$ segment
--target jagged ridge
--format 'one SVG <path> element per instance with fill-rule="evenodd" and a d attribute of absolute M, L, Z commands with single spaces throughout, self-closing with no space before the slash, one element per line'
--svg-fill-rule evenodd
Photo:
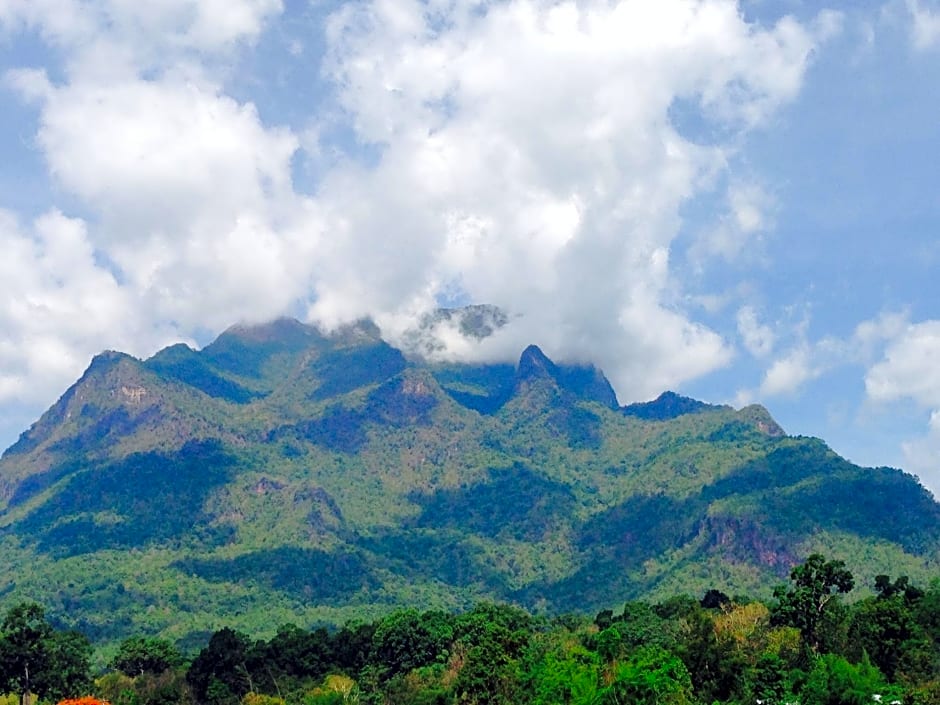
<path fill-rule="evenodd" d="M 205 629 L 220 613 L 258 634 L 282 621 L 332 621 L 407 604 L 459 607 L 484 597 L 516 600 L 534 609 L 593 610 L 633 597 L 719 589 L 762 594 L 810 550 L 837 548 L 861 578 L 881 572 L 925 575 L 938 556 L 940 507 L 915 479 L 895 469 L 861 469 L 840 458 L 818 440 L 787 437 L 764 408 L 715 406 L 667 392 L 653 401 L 621 406 L 603 373 L 592 366 L 555 363 L 534 345 L 523 350 L 516 364 L 472 365 L 422 361 L 387 344 L 373 324 L 364 321 L 328 335 L 290 318 L 264 325 L 233 327 L 200 352 L 177 344 L 144 361 L 106 352 L 0 459 L 0 555 L 9 567 L 0 591 L 6 600 L 43 599 L 58 615 L 104 640 L 133 629 L 181 635 Z"/>

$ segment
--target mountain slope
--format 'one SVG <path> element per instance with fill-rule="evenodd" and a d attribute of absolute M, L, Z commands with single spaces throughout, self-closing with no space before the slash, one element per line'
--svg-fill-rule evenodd
<path fill-rule="evenodd" d="M 839 554 L 864 582 L 879 572 L 925 578 L 936 569 L 940 539 L 940 507 L 914 478 L 895 469 L 861 469 L 840 458 L 817 439 L 788 437 L 761 406 L 736 410 L 665 393 L 655 401 L 620 407 L 603 373 L 591 366 L 558 364 L 530 345 L 515 364 L 426 363 L 387 344 L 375 326 L 365 321 L 329 335 L 286 318 L 264 326 L 231 328 L 200 352 L 177 344 L 142 362 L 117 352 L 97 355 L 84 375 L 0 458 L 0 556 L 10 568 L 0 580 L 0 597 L 8 603 L 28 597 L 48 603 L 52 613 L 104 641 L 130 632 L 160 632 L 185 642 L 226 623 L 262 634 L 283 622 L 340 622 L 406 605 L 460 608 L 482 598 L 514 600 L 536 610 L 596 610 L 635 597 L 719 589 L 762 595 L 812 549 Z M 440 320 L 498 321 L 490 310 L 447 315 Z"/>

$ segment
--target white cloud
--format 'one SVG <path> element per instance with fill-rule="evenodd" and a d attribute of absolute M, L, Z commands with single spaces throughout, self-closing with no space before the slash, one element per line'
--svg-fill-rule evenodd
<path fill-rule="evenodd" d="M 885 312 L 873 319 L 864 321 L 857 325 L 850 342 L 854 359 L 865 364 L 870 364 L 874 355 L 880 355 L 886 342 L 898 337 L 909 325 L 909 313 L 901 311 Z"/>
<path fill-rule="evenodd" d="M 702 268 L 704 258 L 718 256 L 728 261 L 734 260 L 751 250 L 753 260 L 753 253 L 758 237 L 772 227 L 770 212 L 773 206 L 773 199 L 760 185 L 752 182 L 734 182 L 727 189 L 727 212 L 723 214 L 716 226 L 705 232 L 701 239 L 692 246 L 689 254 Z"/>
<path fill-rule="evenodd" d="M 811 352 L 807 346 L 800 346 L 789 351 L 783 356 L 774 361 L 765 374 L 760 387 L 760 395 L 767 396 L 793 394 L 805 383 L 816 378 L 821 374 L 822 370 L 813 364 Z"/>
<path fill-rule="evenodd" d="M 0 283 L 0 402 L 16 401 L 30 403 L 50 400 L 72 382 L 87 364 L 91 355 L 100 351 L 101 339 L 123 344 L 129 349 L 141 346 L 148 347 L 160 341 L 160 332 L 141 322 L 134 316 L 131 301 L 111 273 L 98 265 L 84 222 L 67 218 L 57 211 L 46 213 L 24 230 L 11 213 L 0 212 Z"/>
<path fill-rule="evenodd" d="M 940 407 L 940 321 L 930 320 L 906 326 L 891 342 L 884 353 L 884 359 L 870 368 L 865 379 L 866 393 L 873 401 L 886 402 L 907 398 L 929 407 Z"/>
<path fill-rule="evenodd" d="M 282 11 L 282 0 L 150 0 L 143 2 L 131 0 L 6 0 L 0 4 L 0 28 L 11 32 L 26 26 L 36 29 L 51 42 L 79 53 L 91 42 L 114 41 L 133 48 L 143 56 L 157 50 L 188 49 L 218 51 L 240 41 L 253 41 L 260 33 L 266 20 Z"/>
<path fill-rule="evenodd" d="M 882 358 L 868 369 L 865 379 L 867 397 L 877 404 L 901 404 L 930 410 L 930 418 L 924 433 L 901 443 L 907 469 L 919 476 L 927 487 L 936 495 L 940 490 L 940 320 L 930 320 L 914 323 L 908 322 L 906 315 L 897 314 L 881 318 L 879 323 L 865 328 L 865 337 L 888 342 Z"/>
<path fill-rule="evenodd" d="M 219 329 L 237 320 L 267 318 L 284 312 L 295 300 L 305 298 L 310 274 L 310 250 L 318 235 L 315 209 L 293 192 L 290 164 L 299 142 L 288 130 L 264 126 L 254 106 L 227 97 L 200 64 L 198 53 L 227 52 L 235 43 L 255 40 L 268 17 L 281 10 L 280 0 L 191 1 L 173 0 L 145 3 L 116 0 L 76 3 L 10 3 L 0 9 L 2 26 L 31 25 L 63 50 L 67 79 L 57 86 L 39 69 L 8 70 L 5 81 L 40 108 L 36 139 L 57 187 L 78 198 L 92 218 L 82 224 L 89 247 L 105 258 L 114 272 L 98 267 L 98 275 L 110 277 L 128 315 L 152 330 L 172 331 L 171 337 L 186 338 L 196 330 Z M 147 355 L 164 336 L 137 336 L 138 346 L 118 334 L 124 324 L 95 324 L 78 315 L 74 321 L 87 327 L 96 349 L 120 346 Z M 60 26 L 59 18 L 80 14 L 81 21 Z M 76 354 L 87 363 L 88 349 L 79 345 Z M 17 341 L 17 334 L 4 332 L 4 339 Z M 105 308 L 102 317 L 118 316 Z M 78 286 L 70 277 L 64 285 Z"/>
<path fill-rule="evenodd" d="M 921 0 L 906 0 L 907 9 L 910 13 L 912 22 L 912 37 L 916 50 L 927 50 L 940 42 L 940 8 L 931 8 L 922 4 Z"/>
<path fill-rule="evenodd" d="M 610 373 L 624 400 L 649 396 L 726 364 L 733 352 L 725 340 L 683 311 L 684 294 L 670 272 L 670 251 L 685 203 L 722 177 L 735 185 L 729 194 L 729 223 L 745 236 L 766 227 L 766 197 L 728 173 L 729 156 L 747 134 L 798 93 L 813 50 L 833 29 L 833 17 L 825 14 L 810 28 L 787 17 L 769 29 L 747 24 L 731 0 L 668 0 L 559 2 L 512 0 L 490 5 L 382 0 L 343 5 L 330 21 L 325 77 L 337 87 L 338 104 L 311 121 L 318 135 L 330 134 L 335 114 L 375 156 L 364 160 L 354 147 L 334 161 L 312 199 L 295 193 L 290 166 L 301 142 L 293 132 L 265 124 L 253 104 L 224 94 L 225 53 L 258 39 L 266 21 L 281 10 L 280 0 L 164 0 L 160 2 L 39 0 L 0 4 L 2 27 L 33 26 L 65 56 L 64 81 L 35 70 L 8 73 L 8 79 L 40 109 L 37 143 L 57 186 L 84 207 L 88 222 L 68 220 L 86 245 L 81 277 L 41 277 L 32 284 L 38 296 L 63 288 L 63 298 L 81 302 L 86 280 L 105 293 L 91 322 L 76 316 L 85 338 L 64 331 L 30 347 L 50 370 L 68 349 L 81 359 L 89 348 L 125 344 L 127 332 L 115 321 L 133 319 L 143 328 L 188 335 L 243 319 L 262 319 L 310 303 L 310 316 L 329 324 L 368 314 L 398 331 L 444 296 L 501 305 L 513 315 L 509 326 L 464 355 L 508 358 L 533 341 L 557 358 L 594 360 Z M 698 145 L 677 131 L 669 111 L 677 100 L 694 107 L 727 142 Z M 2 340 L 11 345 L 26 338 L 11 323 Z M 41 257 L 25 248 L 25 266 L 36 267 Z M 28 383 L 37 373 L 24 369 L 13 381 Z M 138 349 L 162 336 L 143 335 Z M 16 243 L 34 237 L 14 229 Z"/>
<path fill-rule="evenodd" d="M 812 342 L 806 337 L 810 319 L 804 316 L 788 329 L 778 325 L 776 331 L 760 322 L 753 307 L 745 305 L 739 310 L 737 316 L 738 331 L 746 348 L 755 358 L 765 357 L 782 342 L 789 346 L 786 352 L 775 358 L 766 370 L 758 392 L 746 390 L 740 393 L 749 398 L 758 393 L 768 396 L 797 393 L 803 385 L 833 370 L 847 366 L 871 366 L 874 360 L 888 349 L 904 347 L 898 338 L 911 328 L 907 312 L 885 312 L 874 318 L 858 324 L 849 337 L 825 336 Z M 882 364 L 871 367 L 866 381 L 869 397 L 874 399 L 879 395 L 885 400 L 886 377 L 894 377 L 894 372 L 884 375 L 885 369 Z M 892 399 L 902 395 L 894 394 Z"/>
<path fill-rule="evenodd" d="M 256 320 L 280 314 L 305 293 L 310 270 L 309 251 L 319 232 L 291 185 L 290 162 L 299 142 L 288 130 L 264 127 L 252 104 L 239 104 L 210 85 L 164 79 L 156 81 L 135 79 L 105 84 L 79 81 L 60 87 L 39 88 L 40 80 L 33 73 L 16 75 L 15 82 L 43 100 L 37 141 L 59 186 L 78 196 L 98 216 L 92 238 L 118 268 L 124 285 L 135 292 L 146 315 L 158 320 L 172 320 L 184 331 L 200 327 L 221 328 L 237 318 Z"/>
<path fill-rule="evenodd" d="M 379 310 L 419 308 L 456 286 L 471 300 L 493 302 L 519 314 L 506 334 L 483 347 L 540 341 L 551 354 L 594 359 L 612 374 L 622 397 L 650 395 L 728 362 L 731 350 L 715 333 L 691 321 L 680 308 L 670 276 L 669 250 L 678 229 L 680 206 L 727 168 L 728 146 L 699 146 L 682 137 L 671 123 L 670 108 L 677 99 L 697 104 L 705 120 L 719 122 L 735 139 L 795 95 L 818 36 L 788 18 L 767 31 L 745 24 L 733 2 L 705 1 L 548 3 L 519 0 L 486 6 L 377 2 L 349 5 L 332 20 L 329 70 L 340 87 L 340 101 L 362 141 L 376 144 L 382 155 L 375 169 L 352 167 L 328 177 L 320 194 L 342 217 L 343 240 L 319 281 L 314 316 L 332 320 L 376 305 Z M 766 224 L 761 191 L 737 185 L 729 198 L 733 226 L 750 234 Z"/>
<path fill-rule="evenodd" d="M 166 81 L 131 80 L 115 84 L 77 83 L 51 91 L 43 107 L 37 139 L 48 160 L 50 171 L 62 186 L 97 208 L 120 229 L 122 238 L 139 237 L 158 225 L 170 231 L 200 220 L 207 211 L 255 210 L 291 192 L 289 162 L 298 142 L 289 132 L 265 129 L 252 105 L 240 105 L 211 86 Z"/>
<path fill-rule="evenodd" d="M 752 356 L 760 358 L 765 357 L 773 351 L 776 337 L 772 329 L 767 325 L 760 323 L 756 312 L 752 306 L 743 306 L 737 312 L 737 327 L 746 349 Z"/>
<path fill-rule="evenodd" d="M 902 449 L 904 456 L 906 469 L 919 477 L 923 483 L 936 497 L 940 497 L 940 410 L 934 410 L 931 414 L 926 431 L 922 436 L 902 443 Z"/>

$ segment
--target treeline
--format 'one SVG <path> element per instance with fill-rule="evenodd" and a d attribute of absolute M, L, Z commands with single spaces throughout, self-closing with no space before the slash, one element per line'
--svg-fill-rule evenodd
<path fill-rule="evenodd" d="M 514 606 L 486 603 L 458 616 L 439 611 L 401 610 L 372 623 L 350 624 L 337 631 L 283 626 L 270 640 L 256 640 L 226 627 L 213 634 L 207 646 L 188 661 L 168 640 L 140 637 L 125 639 L 111 663 L 112 671 L 92 680 L 87 673 L 91 647 L 81 635 L 51 629 L 38 606 L 18 605 L 4 619 L 0 639 L 0 678 L 9 693 L 33 692 L 44 700 L 91 694 L 117 705 L 330 705 L 352 703 L 395 705 L 621 705 L 709 705 L 713 703 L 831 705 L 940 705 L 940 580 L 919 588 L 904 578 L 876 577 L 873 596 L 849 604 L 844 598 L 856 585 L 843 563 L 815 555 L 792 571 L 789 583 L 777 587 L 771 605 L 710 590 L 700 599 L 681 595 L 656 604 L 638 601 L 588 617 L 537 618 Z"/>

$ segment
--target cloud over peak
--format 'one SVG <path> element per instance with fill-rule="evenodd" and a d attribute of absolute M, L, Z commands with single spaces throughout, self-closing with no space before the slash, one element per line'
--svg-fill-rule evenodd
<path fill-rule="evenodd" d="M 328 71 L 338 87 L 340 104 L 361 141 L 378 146 L 378 165 L 331 174 L 321 194 L 327 202 L 339 202 L 353 250 L 369 253 L 382 220 L 383 239 L 402 244 L 415 260 L 397 265 L 406 276 L 388 277 L 382 257 L 353 259 L 318 282 L 320 295 L 313 315 L 329 317 L 335 301 L 349 301 L 357 291 L 371 291 L 373 301 L 428 306 L 444 292 L 458 290 L 467 300 L 492 302 L 521 315 L 509 326 L 519 337 L 535 336 L 554 356 L 591 357 L 609 369 L 622 396 L 645 397 L 726 364 L 731 353 L 723 339 L 684 313 L 670 269 L 670 247 L 681 226 L 680 207 L 725 172 L 736 142 L 797 93 L 812 52 L 825 33 L 786 17 L 768 30 L 746 23 L 733 2 L 673 0 L 662 2 L 540 2 L 517 0 L 489 5 L 366 2 L 348 5 L 331 19 Z M 698 120 L 721 125 L 727 140 L 699 142 L 681 132 L 670 111 L 678 101 L 693 109 Z M 755 190 L 738 187 L 731 197 L 738 229 L 749 233 L 760 226 Z M 355 204 L 345 194 L 354 181 L 359 186 Z"/>
<path fill-rule="evenodd" d="M 765 196 L 734 174 L 733 157 L 747 136 L 797 95 L 814 52 L 838 24 L 830 12 L 805 25 L 788 16 L 766 27 L 747 21 L 732 0 L 428 2 L 379 0 L 342 4 L 327 19 L 324 65 L 305 68 L 322 95 L 308 124 L 321 126 L 319 142 L 302 141 L 298 129 L 270 123 L 252 100 L 230 96 L 225 58 L 247 50 L 285 9 L 280 0 L 164 0 L 160 3 L 43 1 L 0 4 L 0 30 L 10 33 L 27 26 L 61 53 L 62 66 L 21 66 L 6 79 L 40 110 L 34 138 L 54 185 L 82 208 L 82 218 L 53 211 L 46 217 L 82 247 L 75 274 L 36 278 L 36 297 L 57 291 L 98 311 L 81 331 L 62 324 L 74 311 L 48 307 L 42 341 L 20 324 L 3 329 L 5 343 L 44 365 L 60 385 L 76 372 L 84 356 L 129 340 L 118 320 L 137 320 L 137 352 L 175 335 L 186 340 L 238 320 L 256 320 L 298 310 L 329 326 L 369 314 L 395 335 L 442 303 L 495 303 L 511 315 L 499 333 L 473 345 L 446 335 L 440 354 L 511 358 L 533 341 L 557 359 L 592 360 L 606 369 L 624 400 L 649 397 L 729 363 L 733 349 L 723 337 L 684 308 L 685 296 L 671 261 L 685 203 L 726 183 L 735 243 L 766 226 Z M 31 269 L 59 244 L 43 241 L 45 219 L 25 228 L 7 223 L 4 235 Z M 333 154 L 311 195 L 295 184 L 295 166 L 317 152 Z M 44 371 L 23 369 L 8 386 Z M 675 118 L 677 105 L 699 131 Z M 90 280 L 98 299 L 81 299 Z"/>

